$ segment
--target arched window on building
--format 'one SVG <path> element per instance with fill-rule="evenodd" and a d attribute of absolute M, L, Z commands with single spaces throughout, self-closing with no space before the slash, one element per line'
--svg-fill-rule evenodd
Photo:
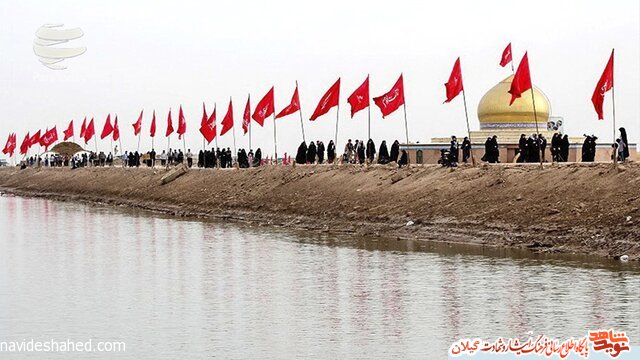
<path fill-rule="evenodd" d="M 417 150 L 416 155 L 416 164 L 423 164 L 423 151 L 421 150 Z"/>

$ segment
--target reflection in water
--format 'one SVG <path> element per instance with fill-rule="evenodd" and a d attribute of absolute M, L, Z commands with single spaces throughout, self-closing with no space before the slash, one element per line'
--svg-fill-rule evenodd
<path fill-rule="evenodd" d="M 35 199 L 6 197 L 0 198 L 0 307 L 0 332 L 6 341 L 28 339 L 64 339 L 127 342 L 126 354 L 87 354 L 91 357 L 175 359 L 214 356 L 225 358 L 289 358 L 294 357 L 349 358 L 444 358 L 450 342 L 461 337 L 525 336 L 530 332 L 563 338 L 585 336 L 587 329 L 615 327 L 626 331 L 635 345 L 640 337 L 640 272 L 638 265 L 598 261 L 584 257 L 533 255 L 513 250 L 330 236 L 209 222 L 180 220 L 138 212 Z M 66 354 L 46 354 L 49 359 Z"/>

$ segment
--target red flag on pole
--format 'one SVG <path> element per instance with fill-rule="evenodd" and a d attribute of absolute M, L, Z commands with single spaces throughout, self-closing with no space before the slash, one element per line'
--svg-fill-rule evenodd
<path fill-rule="evenodd" d="M 68 139 L 73 137 L 74 135 L 73 120 L 71 120 L 66 130 L 62 132 L 64 133 L 64 140 L 62 141 L 67 141 Z"/>
<path fill-rule="evenodd" d="M 110 114 L 108 114 L 102 131 L 100 136 L 101 140 L 112 134 L 113 130 L 113 127 L 111 123 Z"/>
<path fill-rule="evenodd" d="M 143 116 L 143 111 L 145 110 L 141 110 L 141 112 L 137 120 L 134 124 L 132 124 L 134 131 L 134 136 L 137 136 L 141 132 Z"/>
<path fill-rule="evenodd" d="M 30 147 L 36 144 L 39 144 L 41 135 L 41 131 L 39 130 L 31 136 L 30 141 L 29 147 Z"/>
<path fill-rule="evenodd" d="M 84 138 L 85 137 L 86 125 L 87 127 L 86 121 L 87 119 L 85 115 L 83 122 L 81 126 L 80 133 L 80 138 Z"/>
<path fill-rule="evenodd" d="M 182 139 L 181 138 L 186 132 L 186 122 L 181 105 L 180 104 L 179 112 L 178 127 L 177 131 L 178 135 L 178 139 Z"/>
<path fill-rule="evenodd" d="M 7 141 L 2 151 L 4 154 L 8 154 L 10 152 L 12 144 L 13 134 L 10 133 L 8 137 Z"/>
<path fill-rule="evenodd" d="M 30 136 L 29 132 L 27 132 L 20 147 L 20 154 L 25 155 L 26 155 L 30 147 Z"/>
<path fill-rule="evenodd" d="M 85 133 L 85 144 L 87 144 L 92 138 L 95 134 L 94 118 L 92 118 L 86 128 Z"/>
<path fill-rule="evenodd" d="M 381 96 L 373 98 L 374 103 L 379 107 L 381 111 L 384 118 L 396 110 L 405 103 L 404 95 L 403 80 L 403 75 L 401 74 L 399 78 L 390 90 L 385 94 Z"/>
<path fill-rule="evenodd" d="M 503 51 L 500 63 L 501 68 L 502 67 L 504 67 L 511 62 L 512 62 L 512 56 L 511 43 L 509 43 L 505 49 Z"/>
<path fill-rule="evenodd" d="M 612 50 L 610 57 L 604 70 L 597 84 L 591 99 L 599 119 L 600 120 L 604 119 L 603 110 L 604 98 L 607 91 L 611 90 L 613 86 L 614 76 L 613 72 L 614 62 L 614 50 Z"/>
<path fill-rule="evenodd" d="M 45 147 L 45 151 L 49 149 L 47 148 L 58 140 L 58 136 L 56 126 L 55 126 L 51 129 L 46 131 L 40 140 L 40 144 Z"/>
<path fill-rule="evenodd" d="M 463 89 L 462 72 L 461 74 L 460 57 L 455 62 L 451 73 L 448 81 L 445 85 L 446 89 L 446 98 L 445 103 L 447 103 L 454 99 Z"/>
<path fill-rule="evenodd" d="M 340 84 L 340 77 L 328 90 L 323 96 L 320 100 L 315 110 L 309 119 L 312 121 L 316 120 L 320 116 L 325 114 L 333 107 L 338 106 L 339 102 Z"/>
<path fill-rule="evenodd" d="M 511 106 L 516 99 L 521 97 L 522 93 L 532 88 L 529 65 L 528 60 L 528 55 L 526 51 L 516 71 L 512 81 L 510 90 L 508 91 L 512 96 L 509 106 L 510 104 Z"/>
<path fill-rule="evenodd" d="M 248 97 L 244 112 L 243 119 L 242 128 L 245 135 L 248 131 L 251 117 L 250 112 L 250 96 L 248 96 Z"/>
<path fill-rule="evenodd" d="M 226 114 L 221 123 L 222 127 L 220 135 L 222 136 L 223 135 L 230 130 L 233 126 L 233 113 L 232 100 L 230 99 L 228 110 Z"/>
<path fill-rule="evenodd" d="M 153 110 L 152 121 L 151 120 L 150 131 L 150 137 L 155 137 L 156 131 L 156 119 L 155 110 Z"/>
<path fill-rule="evenodd" d="M 167 123 L 167 127 L 165 136 L 168 137 L 174 132 L 174 129 L 172 124 L 171 109 L 170 109 L 168 114 Z"/>
<path fill-rule="evenodd" d="M 201 127 L 202 127 L 207 124 L 208 117 L 207 114 L 205 104 L 203 101 L 203 115 L 201 121 Z"/>
<path fill-rule="evenodd" d="M 253 113 L 252 118 L 262 127 L 265 119 L 270 116 L 274 113 L 274 86 L 265 95 L 256 106 Z"/>
<path fill-rule="evenodd" d="M 208 119 L 204 119 L 204 115 L 203 117 L 204 123 L 201 124 L 200 131 L 203 136 L 207 141 L 207 144 L 214 140 L 217 135 L 216 118 L 216 106 L 214 106 L 214 110 Z"/>
<path fill-rule="evenodd" d="M 351 107 L 351 115 L 352 119 L 357 112 L 366 108 L 370 106 L 369 93 L 369 77 L 368 75 L 364 82 L 351 94 L 347 100 Z"/>
<path fill-rule="evenodd" d="M 283 109 L 276 115 L 276 119 L 292 114 L 300 110 L 300 102 L 299 97 L 298 86 L 296 82 L 296 87 L 291 100 L 290 104 L 288 105 Z"/>
<path fill-rule="evenodd" d="M 120 136 L 118 123 L 118 119 L 117 114 L 114 121 L 113 132 L 112 131 L 113 136 L 113 140 L 116 141 L 118 140 Z"/>

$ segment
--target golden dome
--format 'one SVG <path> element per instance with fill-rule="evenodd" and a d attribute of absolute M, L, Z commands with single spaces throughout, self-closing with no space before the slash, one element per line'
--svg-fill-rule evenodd
<path fill-rule="evenodd" d="M 532 99 L 530 90 L 525 91 L 520 98 L 516 99 L 510 107 L 509 103 L 511 98 L 510 90 L 513 74 L 490 89 L 482 98 L 479 103 L 477 112 L 481 129 L 500 128 L 528 128 L 535 127 L 535 124 Z M 548 99 L 538 88 L 534 86 L 534 93 L 538 126 L 545 129 L 550 115 L 550 104 Z"/>

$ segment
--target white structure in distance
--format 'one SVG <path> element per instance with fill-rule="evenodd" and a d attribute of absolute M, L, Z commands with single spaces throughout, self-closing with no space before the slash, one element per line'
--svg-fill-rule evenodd
<path fill-rule="evenodd" d="M 81 28 L 63 29 L 64 24 L 46 24 L 37 29 L 33 43 L 33 49 L 35 54 L 43 65 L 54 70 L 63 70 L 68 67 L 58 64 L 68 58 L 79 56 L 86 52 L 87 48 L 85 47 L 68 48 L 62 47 L 54 47 L 57 45 L 66 43 L 72 40 L 81 38 L 84 34 Z"/>

